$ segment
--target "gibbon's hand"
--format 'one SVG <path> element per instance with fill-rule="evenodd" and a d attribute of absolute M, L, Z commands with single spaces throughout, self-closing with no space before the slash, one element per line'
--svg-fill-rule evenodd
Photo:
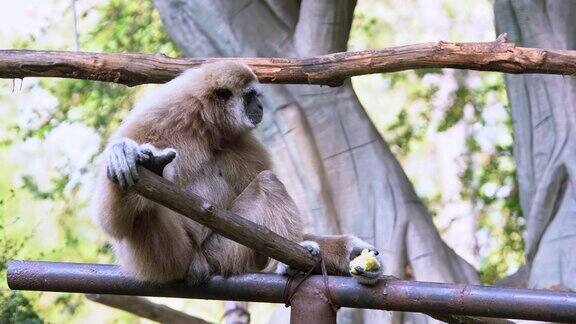
<path fill-rule="evenodd" d="M 138 162 L 142 166 L 160 176 L 163 176 L 163 171 L 166 166 L 175 159 L 176 155 L 176 150 L 169 148 L 160 151 L 156 149 L 150 144 L 143 144 L 140 148 L 140 152 Z"/>
<path fill-rule="evenodd" d="M 383 272 L 383 268 L 382 263 L 378 255 L 379 254 L 377 250 L 373 248 L 369 249 L 366 249 L 359 253 L 354 249 L 350 256 L 351 261 L 350 264 L 350 275 L 355 278 L 358 283 L 371 286 L 377 283 Z M 365 256 L 365 252 L 368 252 Z M 363 254 L 363 256 L 359 255 Z"/>
<path fill-rule="evenodd" d="M 358 283 L 371 286 L 377 283 L 380 278 L 381 277 L 383 268 L 381 266 L 374 270 L 369 270 L 371 271 L 366 270 L 359 266 L 355 267 L 355 273 L 351 273 L 352 277 L 354 277 Z"/>
<path fill-rule="evenodd" d="M 159 151 L 150 144 L 139 145 L 131 139 L 125 138 L 110 145 L 107 150 L 107 175 L 109 179 L 119 185 L 122 190 L 126 191 L 136 184 L 138 180 L 137 164 L 141 165 L 146 168 L 161 176 L 164 167 L 176 157 L 176 151 L 173 149 L 167 149 Z"/>

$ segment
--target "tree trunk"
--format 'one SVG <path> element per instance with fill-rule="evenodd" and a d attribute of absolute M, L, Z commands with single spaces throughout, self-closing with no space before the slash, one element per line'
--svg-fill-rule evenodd
<path fill-rule="evenodd" d="M 544 75 L 506 75 L 507 90 L 512 109 L 515 137 L 515 151 L 520 189 L 521 206 L 526 219 L 526 250 L 528 274 L 526 286 L 533 288 L 560 289 L 576 289 L 576 255 L 573 250 L 576 245 L 576 206 L 574 180 L 576 165 L 575 152 L 576 128 L 576 78 Z M 576 15 L 576 2 L 569 0 L 535 0 L 525 1 L 497 0 L 495 6 L 497 33 L 508 32 L 509 40 L 521 46 L 535 46 L 558 49 L 576 49 L 576 25 L 573 20 Z"/>
<path fill-rule="evenodd" d="M 351 233 L 375 244 L 381 252 L 387 273 L 403 278 L 408 263 L 416 280 L 479 283 L 476 271 L 442 241 L 429 214 L 416 194 L 401 167 L 371 123 L 347 80 L 342 87 L 333 88 L 310 85 L 263 85 L 266 112 L 260 131 L 261 138 L 273 156 L 277 173 L 298 205 L 310 231 L 318 233 Z M 345 51 L 356 1 L 337 0 L 259 0 L 226 1 L 222 0 L 155 0 L 155 4 L 169 33 L 187 56 L 232 56 L 303 57 Z M 339 322 L 368 323 L 402 322 L 401 315 L 378 311 L 347 311 L 339 311 Z M 427 317 L 410 313 L 410 319 L 419 323 L 429 321 Z"/>

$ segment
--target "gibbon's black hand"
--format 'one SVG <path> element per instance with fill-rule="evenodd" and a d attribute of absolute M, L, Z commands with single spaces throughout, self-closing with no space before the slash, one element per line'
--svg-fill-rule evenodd
<path fill-rule="evenodd" d="M 176 155 L 176 150 L 169 148 L 156 153 L 153 148 L 146 146 L 142 146 L 140 152 L 138 163 L 140 165 L 162 177 L 164 168 L 171 162 L 175 159 Z"/>
<path fill-rule="evenodd" d="M 176 156 L 176 151 L 173 149 L 165 149 L 160 151 L 149 144 L 139 145 L 131 139 L 123 139 L 109 146 L 107 154 L 107 175 L 109 179 L 117 184 L 124 192 L 136 184 L 139 179 L 137 169 L 137 165 L 141 165 L 155 173 L 161 176 L 165 166 L 171 162 Z"/>
<path fill-rule="evenodd" d="M 356 273 L 350 273 L 356 280 L 358 283 L 371 286 L 372 285 L 376 284 L 381 276 L 383 271 L 383 267 L 379 267 L 375 270 L 368 271 L 359 266 L 357 266 L 356 268 L 355 266 Z"/>

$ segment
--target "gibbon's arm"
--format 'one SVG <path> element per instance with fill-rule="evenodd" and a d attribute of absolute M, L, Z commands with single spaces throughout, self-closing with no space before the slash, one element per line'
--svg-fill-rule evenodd
<path fill-rule="evenodd" d="M 176 157 L 176 152 L 172 149 L 159 150 L 150 144 L 139 144 L 129 138 L 125 137 L 110 142 L 103 155 L 104 161 L 98 179 L 96 194 L 94 201 L 95 217 L 97 221 L 106 232 L 115 238 L 122 238 L 131 235 L 134 219 L 140 214 L 151 211 L 154 207 L 154 203 L 133 192 L 128 191 L 138 180 L 137 165 L 141 165 L 161 176 L 164 167 Z"/>

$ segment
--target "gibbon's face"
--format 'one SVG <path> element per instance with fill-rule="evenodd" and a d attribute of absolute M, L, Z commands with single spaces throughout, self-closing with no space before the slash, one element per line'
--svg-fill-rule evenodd
<path fill-rule="evenodd" d="M 257 89 L 254 83 L 251 83 L 246 86 L 238 89 L 231 89 L 224 87 L 214 89 L 215 99 L 221 103 L 220 107 L 228 117 L 229 123 L 232 130 L 239 132 L 255 128 L 261 121 L 263 116 L 263 106 L 259 98 L 260 94 Z"/>
<path fill-rule="evenodd" d="M 259 93 L 257 87 L 257 78 L 249 66 L 240 62 L 228 61 L 203 64 L 199 69 L 193 69 L 184 75 L 186 83 L 194 85 L 193 94 L 203 106 L 201 110 L 201 120 L 214 131 L 225 137 L 233 137 L 255 128 L 261 122 L 263 115 L 263 107 L 259 99 Z"/>

